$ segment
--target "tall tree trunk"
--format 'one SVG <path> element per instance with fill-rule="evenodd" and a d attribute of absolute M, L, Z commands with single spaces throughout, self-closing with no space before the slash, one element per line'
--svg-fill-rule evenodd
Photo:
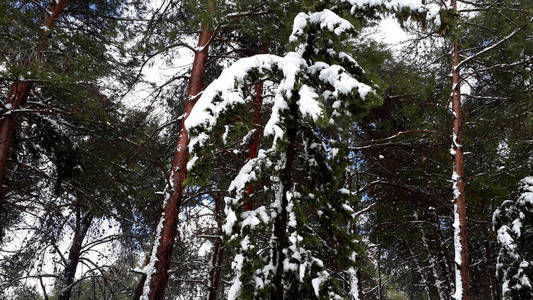
<path fill-rule="evenodd" d="M 142 295 L 135 294 L 133 299 L 163 299 L 168 279 L 168 272 L 174 242 L 177 232 L 177 226 L 183 191 L 183 184 L 186 177 L 189 154 L 188 150 L 189 138 L 185 126 L 185 120 L 192 110 L 199 94 L 202 90 L 203 78 L 205 70 L 205 66 L 208 56 L 208 51 L 209 43 L 213 34 L 209 29 L 207 25 L 203 25 L 200 35 L 198 45 L 198 49 L 195 54 L 187 95 L 185 102 L 185 116 L 181 123 L 180 132 L 171 167 L 171 182 L 173 186 L 165 197 L 161 220 L 154 243 L 158 247 L 153 247 L 150 261 L 145 269 L 147 274 L 140 279 L 144 281 L 142 291 Z"/>
<path fill-rule="evenodd" d="M 271 291 L 271 300 L 283 300 L 284 291 L 283 278 L 283 262 L 285 259 L 285 255 L 283 251 L 287 246 L 287 221 L 288 217 L 287 210 L 288 200 L 286 192 L 292 190 L 293 186 L 292 172 L 295 156 L 295 152 L 298 122 L 297 117 L 298 115 L 296 103 L 290 103 L 290 117 L 293 119 L 287 127 L 287 140 L 289 141 L 286 152 L 285 165 L 283 172 L 281 175 L 280 182 L 281 185 L 280 190 L 281 195 L 277 196 L 281 198 L 280 205 L 277 216 L 274 222 L 274 236 L 273 255 L 272 262 L 276 269 L 273 279 L 273 291 Z"/>
<path fill-rule="evenodd" d="M 61 280 L 59 292 L 58 300 L 66 300 L 70 299 L 72 288 L 77 267 L 80 258 L 81 250 L 83 245 L 83 241 L 86 235 L 92 221 L 93 217 L 92 213 L 87 213 L 82 219 L 78 210 L 76 219 L 76 223 L 73 241 L 69 251 L 68 259 Z"/>
<path fill-rule="evenodd" d="M 39 44 L 32 50 L 32 52 L 27 61 L 22 63 L 22 67 L 28 67 L 39 59 L 41 52 L 46 48 L 50 34 L 50 29 L 54 26 L 56 21 L 63 11 L 68 1 L 66 0 L 51 0 L 51 6 L 50 13 L 45 20 Z M 15 116 L 11 114 L 7 115 L 4 115 L 2 120 L 0 122 L 0 198 L 3 198 L 3 181 L 6 169 L 7 159 L 13 135 L 15 131 Z M 29 81 L 16 80 L 11 87 L 8 94 L 6 107 L 10 110 L 17 109 L 25 103 L 30 93 L 33 83 Z"/>
<path fill-rule="evenodd" d="M 220 236 L 216 241 L 215 248 L 213 252 L 212 269 L 210 275 L 210 281 L 211 285 L 208 297 L 209 300 L 215 300 L 218 292 L 221 276 L 222 263 L 224 255 L 224 250 L 222 236 L 223 209 L 223 203 L 220 192 L 217 192 L 217 196 L 215 200 L 215 213 L 217 224 L 217 231 Z"/>
<path fill-rule="evenodd" d="M 261 127 L 261 112 L 262 100 L 263 82 L 261 81 L 255 84 L 255 95 L 253 105 L 253 123 L 255 131 L 253 135 L 252 140 L 248 148 L 248 159 L 252 159 L 257 157 L 260 138 L 262 132 Z M 243 211 L 249 211 L 253 209 L 253 202 L 251 198 L 254 192 L 252 184 L 248 184 L 247 189 L 248 196 L 248 200 L 243 204 Z"/>
<path fill-rule="evenodd" d="M 459 61 L 459 47 L 457 38 L 452 37 L 452 96 L 451 96 L 453 120 L 452 139 L 451 153 L 453 157 L 453 173 L 452 177 L 454 200 L 454 234 L 455 262 L 456 266 L 455 295 L 455 299 L 470 300 L 470 287 L 468 251 L 466 206 L 464 190 L 464 167 L 462 147 L 462 110 L 460 86 L 460 71 L 458 67 Z M 456 0 L 451 0 L 451 6 L 456 12 L 457 8 Z"/>

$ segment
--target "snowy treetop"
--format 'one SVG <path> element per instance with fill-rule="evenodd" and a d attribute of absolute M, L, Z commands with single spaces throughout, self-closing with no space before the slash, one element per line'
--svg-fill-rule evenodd
<path fill-rule="evenodd" d="M 242 90 L 246 82 L 254 79 L 258 81 L 266 77 L 280 78 L 275 96 L 271 114 L 264 129 L 264 136 L 274 136 L 274 144 L 283 137 L 283 131 L 279 125 L 282 112 L 288 108 L 287 100 L 294 97 L 293 93 L 298 92 L 298 108 L 303 117 L 308 117 L 315 122 L 324 117 L 324 101 L 342 95 L 348 95 L 353 94 L 364 100 L 369 93 L 374 93 L 373 88 L 352 76 L 343 66 L 330 64 L 320 61 L 312 63 L 304 58 L 305 47 L 300 46 L 295 51 L 289 52 L 284 56 L 262 54 L 240 59 L 224 70 L 220 76 L 207 87 L 198 100 L 190 115 L 185 122 L 186 127 L 190 133 L 195 128 L 204 127 L 204 133 L 199 134 L 193 134 L 189 146 L 192 154 L 195 146 L 201 146 L 209 137 L 205 132 L 212 130 L 221 114 L 234 106 L 246 103 L 247 99 Z M 326 10 L 319 12 L 306 14 L 302 12 L 296 16 L 292 33 L 290 39 L 296 42 L 304 33 L 307 26 L 317 26 L 322 30 L 327 30 L 337 35 L 340 35 L 353 27 L 350 23 L 330 10 Z M 333 49 L 329 49 L 328 54 L 343 62 L 360 69 L 356 61 L 348 54 L 344 52 L 337 53 Z M 331 86 L 333 90 L 311 86 L 304 81 L 311 77 L 317 79 L 325 86 Z M 342 115 L 337 110 L 341 103 L 336 103 L 332 118 Z"/>

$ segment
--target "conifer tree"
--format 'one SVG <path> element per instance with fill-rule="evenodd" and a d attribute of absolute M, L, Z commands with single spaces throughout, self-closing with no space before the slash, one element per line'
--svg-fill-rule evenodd
<path fill-rule="evenodd" d="M 272 297 L 276 299 L 299 295 L 342 295 L 335 278 L 344 270 L 340 262 L 349 262 L 355 249 L 353 236 L 347 232 L 344 222 L 350 218 L 352 212 L 348 205 L 350 195 L 345 193 L 339 178 L 346 163 L 345 157 L 346 149 L 342 141 L 343 131 L 332 125 L 349 124 L 379 100 L 372 87 L 360 81 L 370 83 L 357 63 L 344 50 L 342 46 L 331 41 L 353 29 L 352 25 L 328 9 L 317 13 L 299 14 L 295 19 L 291 39 L 296 50 L 281 57 L 273 55 L 258 55 L 240 60 L 224 71 L 221 76 L 206 89 L 186 123 L 193 137 L 191 148 L 194 153 L 195 170 L 202 170 L 202 162 L 212 155 L 214 143 L 207 141 L 210 132 L 214 132 L 224 117 L 251 103 L 242 96 L 248 83 L 267 78 L 278 86 L 270 116 L 265 128 L 265 142 L 259 150 L 257 158 L 248 160 L 229 187 L 230 196 L 225 198 L 226 223 L 223 228 L 229 243 L 236 253 L 232 264 L 236 274 L 228 298 Z M 246 187 L 249 183 L 260 184 L 267 193 L 260 195 L 261 201 L 254 210 L 244 211 L 242 205 L 247 197 Z M 334 243 L 337 255 L 331 256 L 333 248 L 323 253 L 312 250 L 320 243 L 312 233 L 323 235 L 326 231 L 330 235 L 317 237 Z M 227 129 L 228 139 L 238 139 L 247 135 L 237 123 Z M 314 192 L 305 195 L 303 185 L 311 185 Z M 307 171 L 305 178 L 297 178 L 300 167 Z M 321 176 L 322 182 L 314 182 L 313 176 Z"/>
<path fill-rule="evenodd" d="M 533 276 L 533 253 L 531 247 L 533 240 L 533 177 L 529 176 L 521 180 L 519 184 L 519 190 L 520 196 L 516 201 L 508 200 L 503 202 L 500 208 L 494 212 L 494 230 L 497 231 L 497 238 L 501 248 L 498 255 L 497 266 L 497 273 L 502 285 L 501 294 L 504 299 L 525 299 L 533 297 L 533 290 L 532 286 Z"/>

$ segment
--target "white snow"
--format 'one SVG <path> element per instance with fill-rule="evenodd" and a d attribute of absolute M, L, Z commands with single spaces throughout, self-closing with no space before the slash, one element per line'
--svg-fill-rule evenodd
<path fill-rule="evenodd" d="M 295 42 L 298 38 L 304 34 L 306 28 L 309 24 L 314 25 L 319 25 L 321 29 L 327 29 L 337 35 L 339 35 L 353 28 L 353 25 L 333 12 L 325 8 L 323 11 L 311 13 L 307 14 L 302 12 L 295 17 L 293 26 L 293 30 L 289 39 L 290 42 Z"/>
<path fill-rule="evenodd" d="M 165 215 L 166 214 L 162 213 L 158 224 L 156 228 L 155 235 L 154 243 L 152 247 L 152 250 L 149 263 L 144 267 L 142 273 L 146 274 L 146 279 L 143 286 L 142 294 L 140 298 L 142 300 L 148 300 L 150 291 L 150 284 L 151 278 L 156 271 L 155 266 L 157 259 L 157 252 L 160 242 L 162 235 L 163 224 L 165 220 Z M 165 196 L 162 207 L 165 208 L 169 198 L 170 198 L 169 188 L 167 187 L 165 190 Z"/>
<path fill-rule="evenodd" d="M 242 268 L 244 258 L 241 254 L 237 254 L 234 258 L 233 262 L 232 263 L 232 267 L 236 274 L 234 278 L 233 284 L 231 286 L 228 292 L 228 300 L 232 300 L 236 299 L 239 295 L 242 283 L 241 283 L 240 279 L 240 275 Z"/>
<path fill-rule="evenodd" d="M 311 282 L 315 293 L 316 297 L 320 298 L 320 285 L 326 280 L 329 275 L 327 271 L 324 271 L 320 272 L 318 277 L 314 278 Z"/>
<path fill-rule="evenodd" d="M 323 116 L 323 109 L 320 104 L 317 100 L 319 96 L 312 88 L 306 85 L 304 85 L 300 88 L 299 93 L 300 99 L 297 101 L 299 109 L 303 116 L 307 116 L 311 118 L 316 121 Z"/>
<path fill-rule="evenodd" d="M 452 186 L 454 198 L 455 199 L 459 198 L 461 194 L 459 190 L 457 185 L 460 178 L 460 176 L 454 171 L 453 170 L 452 177 Z"/>
<path fill-rule="evenodd" d="M 452 297 L 458 300 L 462 299 L 463 290 L 462 279 L 460 271 L 461 263 L 462 263 L 461 256 L 462 248 L 461 244 L 460 225 L 459 215 L 458 211 L 458 207 L 456 203 L 454 203 L 454 220 L 453 224 L 454 232 L 454 251 L 455 273 L 455 292 Z"/>

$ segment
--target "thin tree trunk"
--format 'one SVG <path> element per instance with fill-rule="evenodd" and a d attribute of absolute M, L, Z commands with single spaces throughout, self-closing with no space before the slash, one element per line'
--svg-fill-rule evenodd
<path fill-rule="evenodd" d="M 286 192 L 292 190 L 293 186 L 292 174 L 293 164 L 295 157 L 295 153 L 297 129 L 297 107 L 295 103 L 290 103 L 290 114 L 292 118 L 292 124 L 289 124 L 287 130 L 287 139 L 289 143 L 286 150 L 285 167 L 281 176 L 280 181 L 281 186 L 280 205 L 277 216 L 274 222 L 274 236 L 273 255 L 272 262 L 276 269 L 273 279 L 273 290 L 271 293 L 271 300 L 283 300 L 284 291 L 283 278 L 283 262 L 285 259 L 285 255 L 283 251 L 287 246 L 287 239 L 286 235 L 287 231 L 287 220 L 288 216 L 287 211 L 288 200 Z"/>
<path fill-rule="evenodd" d="M 50 29 L 54 26 L 56 21 L 63 11 L 68 1 L 66 0 L 51 0 L 51 12 L 45 20 L 44 27 L 41 33 L 42 35 L 39 43 L 32 52 L 27 61 L 22 64 L 25 68 L 38 60 L 42 51 L 46 48 L 50 34 Z M 0 122 L 0 198 L 3 198 L 3 181 L 6 169 L 7 159 L 13 135 L 15 131 L 15 116 L 11 114 L 7 115 L 4 115 L 2 120 Z M 33 85 L 32 81 L 26 81 L 16 80 L 11 87 L 8 94 L 6 107 L 10 110 L 17 109 L 25 103 Z"/>
<path fill-rule="evenodd" d="M 431 248 L 427 241 L 425 230 L 422 226 L 420 229 L 422 235 L 421 239 L 428 256 L 428 258 L 432 271 L 436 288 L 440 299 L 443 300 L 448 300 L 450 295 L 451 290 L 449 286 L 449 281 L 447 275 L 447 270 L 445 266 L 442 261 L 438 258 L 436 259 L 434 254 L 430 250 Z M 439 254 L 442 252 L 440 247 L 442 246 L 438 237 L 437 238 L 438 248 Z M 440 273 L 438 266 L 441 266 L 442 271 Z"/>
<path fill-rule="evenodd" d="M 146 281 L 147 275 L 143 273 L 137 285 L 133 295 L 132 300 L 139 300 L 143 292 L 144 284 Z M 149 264 L 150 260 L 150 256 L 147 256 L 144 263 L 145 266 Z M 151 254 L 153 248 L 150 251 Z"/>
<path fill-rule="evenodd" d="M 421 283 L 425 286 L 424 287 L 427 297 L 428 300 L 431 300 L 431 295 L 429 282 L 426 278 L 426 274 L 424 274 L 423 270 L 414 252 L 407 241 L 408 240 L 404 240 L 404 242 L 412 258 L 418 273 L 419 273 L 421 279 Z"/>
<path fill-rule="evenodd" d="M 378 294 L 378 299 L 380 300 L 384 299 L 382 297 L 382 287 L 381 268 L 380 264 L 381 256 L 381 251 L 379 247 L 378 248 L 377 266 L 378 276 L 378 290 L 377 288 Z"/>
<path fill-rule="evenodd" d="M 87 213 L 82 219 L 78 210 L 76 221 L 76 223 L 73 241 L 69 251 L 68 259 L 61 280 L 59 293 L 58 300 L 66 300 L 70 299 L 72 288 L 77 267 L 80 258 L 81 250 L 83 245 L 83 241 L 86 235 L 92 221 L 93 217 L 92 213 Z"/>
<path fill-rule="evenodd" d="M 43 282 L 42 277 L 43 276 L 39 276 L 39 281 L 41 288 L 43 292 L 43 294 L 44 300 L 49 300 L 48 294 L 47 293 L 46 288 Z"/>
<path fill-rule="evenodd" d="M 195 54 L 185 105 L 184 113 L 186 114 L 181 123 L 180 132 L 171 167 L 171 182 L 173 186 L 164 204 L 161 220 L 162 224 L 160 234 L 155 237 L 157 246 L 152 249 L 151 261 L 147 267 L 147 275 L 142 277 L 141 280 L 143 286 L 141 295 L 138 294 L 134 295 L 134 299 L 163 299 L 168 279 L 168 271 L 174 242 L 177 232 L 177 225 L 183 190 L 183 184 L 186 177 L 189 154 L 188 150 L 189 138 L 185 126 L 185 120 L 192 110 L 199 94 L 202 90 L 203 78 L 205 70 L 205 66 L 208 56 L 208 51 L 209 43 L 213 34 L 209 29 L 207 25 L 203 25 L 200 35 L 198 45 L 198 49 Z"/>
<path fill-rule="evenodd" d="M 212 268 L 210 276 L 210 280 L 211 284 L 208 300 L 215 300 L 218 292 L 221 276 L 222 263 L 224 255 L 224 250 L 222 236 L 222 223 L 223 220 L 222 215 L 223 211 L 222 208 L 223 204 L 220 192 L 217 192 L 217 196 L 215 200 L 215 213 L 217 224 L 217 232 L 221 237 L 217 239 L 215 244 L 215 248 L 213 253 Z"/>
<path fill-rule="evenodd" d="M 452 37 L 452 95 L 451 100 L 452 104 L 453 124 L 452 146 L 451 151 L 453 158 L 453 173 L 452 177 L 454 200 L 454 241 L 456 270 L 455 299 L 470 300 L 470 282 L 468 265 L 469 263 L 468 256 L 467 227 L 466 206 L 464 190 L 464 167 L 462 147 L 462 109 L 460 87 L 460 71 L 457 67 L 459 63 L 459 47 L 457 39 Z M 451 5 L 456 12 L 457 9 L 456 0 L 451 0 Z"/>
<path fill-rule="evenodd" d="M 438 245 L 438 261 L 440 268 L 442 272 L 442 276 L 445 281 L 445 288 L 449 293 L 446 298 L 447 300 L 451 294 L 452 288 L 452 279 L 450 274 L 453 274 L 453 271 L 451 267 L 448 262 L 449 258 L 447 254 L 445 242 L 443 240 L 442 233 L 440 228 L 438 225 L 434 227 Z M 434 215 L 436 219 L 436 224 L 439 224 L 439 217 L 435 213 Z"/>
<path fill-rule="evenodd" d="M 495 266 L 493 262 L 491 246 L 490 248 L 490 243 L 487 239 L 485 242 L 485 246 L 487 263 L 487 268 L 489 275 L 489 281 L 492 299 L 493 300 L 498 300 L 500 299 L 498 286 L 497 286 L 495 274 Z"/>
<path fill-rule="evenodd" d="M 249 144 L 248 153 L 248 159 L 252 159 L 257 157 L 259 144 L 260 136 L 262 132 L 261 127 L 261 112 L 262 100 L 263 82 L 261 81 L 255 84 L 255 95 L 253 105 L 253 122 L 255 131 L 252 138 L 252 142 Z M 251 198 L 254 192 L 252 184 L 248 184 L 247 189 L 248 196 L 248 200 L 243 204 L 243 211 L 249 211 L 253 209 L 253 202 Z"/>

